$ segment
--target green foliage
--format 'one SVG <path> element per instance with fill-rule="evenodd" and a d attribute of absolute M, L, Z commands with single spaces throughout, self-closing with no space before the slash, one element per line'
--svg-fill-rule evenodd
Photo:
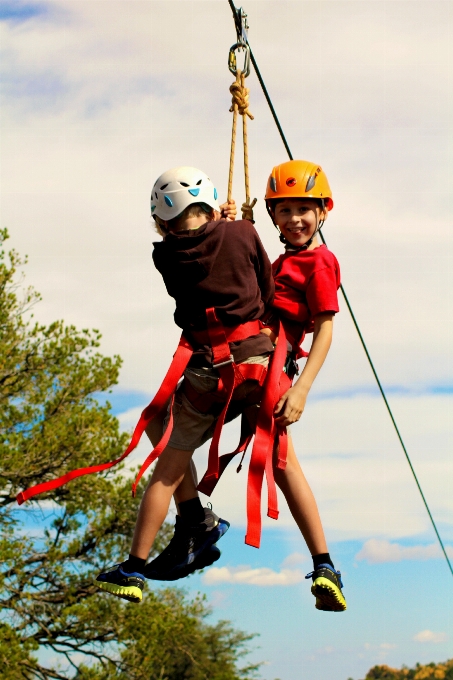
<path fill-rule="evenodd" d="M 415 668 L 411 669 L 404 667 L 400 670 L 394 669 L 384 665 L 373 667 L 367 674 L 365 680 L 453 680 L 453 658 L 443 663 L 431 663 L 426 665 L 416 664 Z"/>
<path fill-rule="evenodd" d="M 222 622 L 212 626 L 205 621 L 209 611 L 203 599 L 190 599 L 181 590 L 145 591 L 145 599 L 139 607 L 99 592 L 92 582 L 99 571 L 127 555 L 140 499 L 131 499 L 130 481 L 117 469 L 79 479 L 18 508 L 14 497 L 21 490 L 79 467 L 116 459 L 124 449 L 129 437 L 120 431 L 117 419 L 111 414 L 109 405 L 99 405 L 95 394 L 109 390 L 117 381 L 121 359 L 104 357 L 97 351 L 100 335 L 95 331 L 81 331 L 57 321 L 46 327 L 34 322 L 31 310 L 40 297 L 29 288 L 19 298 L 22 282 L 17 283 L 17 268 L 24 263 L 14 251 L 7 255 L 0 249 L 0 599 L 0 678 L 7 680 L 48 680 L 74 677 L 78 680 L 203 680 L 236 680 L 256 677 L 256 665 L 238 669 L 238 662 L 246 652 L 251 637 Z M 153 548 L 158 553 L 168 541 L 171 527 L 164 525 Z M 0 231 L 0 247 L 8 236 L 5 230 Z"/>

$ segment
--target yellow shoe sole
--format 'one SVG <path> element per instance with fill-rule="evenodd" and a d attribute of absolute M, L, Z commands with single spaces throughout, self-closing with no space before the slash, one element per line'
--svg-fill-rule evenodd
<path fill-rule="evenodd" d="M 95 580 L 95 585 L 102 590 L 110 593 L 117 597 L 124 599 L 137 604 L 141 602 L 142 598 L 142 592 L 140 588 L 136 586 L 128 586 L 130 587 L 121 586 L 106 582 Z"/>
<path fill-rule="evenodd" d="M 347 607 L 345 599 L 340 589 L 331 581 L 323 576 L 316 579 L 311 588 L 311 592 L 315 596 L 317 600 L 315 605 L 317 609 L 336 611 L 336 612 L 345 611 Z"/>

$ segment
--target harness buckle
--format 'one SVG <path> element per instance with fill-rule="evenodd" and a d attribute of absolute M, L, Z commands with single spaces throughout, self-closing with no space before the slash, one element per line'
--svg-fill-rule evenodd
<path fill-rule="evenodd" d="M 212 366 L 213 368 L 217 369 L 224 366 L 228 365 L 234 362 L 234 358 L 232 354 L 230 354 L 230 356 L 228 360 L 218 363 L 213 363 Z"/>

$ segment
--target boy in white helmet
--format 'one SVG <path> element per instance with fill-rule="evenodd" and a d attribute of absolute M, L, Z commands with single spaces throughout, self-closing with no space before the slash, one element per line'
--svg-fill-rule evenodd
<path fill-rule="evenodd" d="M 142 499 L 129 558 L 98 576 L 96 583 L 100 588 L 117 596 L 135 602 L 141 601 L 144 582 L 145 564 L 156 535 L 166 517 L 172 496 L 187 472 L 194 450 L 212 436 L 223 404 L 212 403 L 206 407 L 206 399 L 216 391 L 219 381 L 219 372 L 213 368 L 213 350 L 208 335 L 207 310 L 214 308 L 219 322 L 225 332 L 230 331 L 229 352 L 235 367 L 247 364 L 267 364 L 273 349 L 272 341 L 260 332 L 258 321 L 272 302 L 274 292 L 271 265 L 253 225 L 246 221 L 229 221 L 235 217 L 234 205 L 223 206 L 224 220 L 217 199 L 217 190 L 207 176 L 196 168 L 180 167 L 160 175 L 153 188 L 151 198 L 151 212 L 164 239 L 154 244 L 153 261 L 162 275 L 168 292 L 176 301 L 174 318 L 195 350 L 176 393 L 172 413 L 173 427 L 168 444 L 158 459 L 150 481 Z M 195 562 L 199 567 L 212 563 L 220 554 L 214 546 L 230 525 L 202 505 L 190 484 L 186 493 L 182 484 L 179 489 L 175 535 L 167 548 L 153 563 L 152 569 L 145 574 L 152 579 L 163 572 L 170 581 L 173 569 L 187 567 Z M 232 417 L 245 408 L 245 400 L 257 387 L 255 380 L 245 380 L 235 391 Z M 253 328 L 251 332 L 235 332 L 245 328 Z M 163 428 L 168 426 L 170 411 Z"/>

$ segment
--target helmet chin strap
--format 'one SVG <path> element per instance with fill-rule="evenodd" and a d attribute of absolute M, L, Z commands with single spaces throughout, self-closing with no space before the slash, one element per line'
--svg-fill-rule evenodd
<path fill-rule="evenodd" d="M 279 237 L 280 241 L 284 244 L 286 250 L 293 250 L 298 252 L 307 250 L 311 245 L 315 236 L 320 230 L 324 224 L 325 220 L 319 220 L 317 212 L 315 210 L 316 220 L 316 227 L 310 239 L 306 243 L 301 246 L 297 246 L 292 244 L 286 239 L 275 222 L 271 211 L 269 206 L 266 201 L 267 210 L 275 227 L 279 233 Z M 325 210 L 324 201 L 322 202 L 323 210 Z"/>

